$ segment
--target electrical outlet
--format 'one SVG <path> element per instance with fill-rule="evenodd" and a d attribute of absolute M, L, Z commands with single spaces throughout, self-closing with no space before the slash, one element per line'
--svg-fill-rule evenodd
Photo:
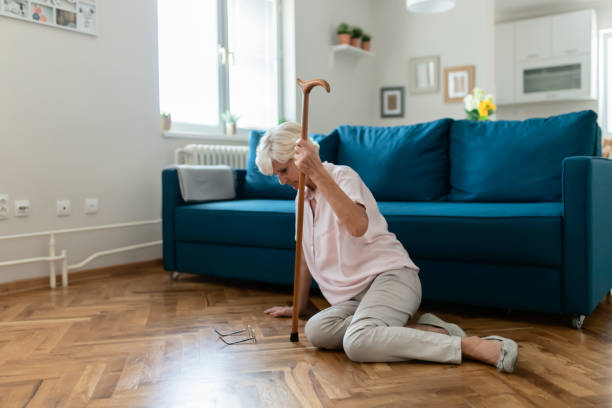
<path fill-rule="evenodd" d="M 9 217 L 10 211 L 9 202 L 9 198 L 8 194 L 0 194 L 0 219 L 5 219 Z"/>
<path fill-rule="evenodd" d="M 67 216 L 71 214 L 71 204 L 70 200 L 57 200 L 57 215 L 60 216 Z"/>
<path fill-rule="evenodd" d="M 31 208 L 29 200 L 15 200 L 14 204 L 15 208 L 15 216 L 18 217 L 22 217 L 29 216 L 31 212 Z"/>
<path fill-rule="evenodd" d="M 98 212 L 99 208 L 99 200 L 96 198 L 86 198 L 85 201 L 85 214 L 95 214 Z"/>

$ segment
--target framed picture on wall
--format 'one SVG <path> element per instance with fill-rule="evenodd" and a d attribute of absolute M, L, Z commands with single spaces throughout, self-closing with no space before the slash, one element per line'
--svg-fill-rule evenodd
<path fill-rule="evenodd" d="M 31 5 L 31 16 L 33 20 L 42 23 L 48 24 L 52 24 L 54 21 L 53 9 L 51 7 L 43 5 L 38 3 L 32 2 Z"/>
<path fill-rule="evenodd" d="M 464 97 L 472 91 L 474 87 L 474 79 L 475 65 L 468 65 L 466 66 L 462 66 L 445 68 L 444 72 L 445 92 L 445 102 L 447 103 L 462 102 Z"/>
<path fill-rule="evenodd" d="M 4 14 L 11 17 L 23 18 L 27 18 L 29 11 L 29 3 L 25 0 L 2 0 L 2 9 Z"/>
<path fill-rule="evenodd" d="M 77 8 L 77 28 L 81 31 L 91 34 L 96 34 L 96 10 L 95 5 L 84 3 L 79 2 Z"/>
<path fill-rule="evenodd" d="M 96 34 L 97 19 L 96 0 L 0 0 L 0 16 L 15 18 L 20 20 L 38 24 L 42 24 L 54 27 L 95 36 Z"/>
<path fill-rule="evenodd" d="M 414 58 L 409 60 L 409 73 L 410 93 L 415 94 L 434 93 L 439 91 L 439 66 L 440 56 L 429 56 L 427 57 Z"/>
<path fill-rule="evenodd" d="M 76 23 L 76 13 L 58 8 L 56 11 L 56 24 L 65 27 L 75 29 L 77 28 Z"/>
<path fill-rule="evenodd" d="M 384 118 L 400 117 L 404 117 L 404 87 L 385 87 L 381 89 L 381 117 Z"/>

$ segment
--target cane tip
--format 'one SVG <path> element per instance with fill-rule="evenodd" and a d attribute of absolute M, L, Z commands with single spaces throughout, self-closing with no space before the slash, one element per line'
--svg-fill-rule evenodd
<path fill-rule="evenodd" d="M 290 335 L 290 341 L 293 342 L 298 342 L 299 340 L 299 336 L 297 332 L 292 332 Z"/>

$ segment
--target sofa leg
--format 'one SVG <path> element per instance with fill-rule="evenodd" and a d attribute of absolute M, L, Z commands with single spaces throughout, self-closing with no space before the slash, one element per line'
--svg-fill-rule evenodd
<path fill-rule="evenodd" d="M 175 271 L 169 271 L 171 281 L 177 281 L 179 276 L 179 272 Z"/>
<path fill-rule="evenodd" d="M 578 314 L 574 314 L 570 316 L 571 318 L 571 324 L 574 329 L 581 329 L 582 326 L 585 318 L 585 315 Z"/>

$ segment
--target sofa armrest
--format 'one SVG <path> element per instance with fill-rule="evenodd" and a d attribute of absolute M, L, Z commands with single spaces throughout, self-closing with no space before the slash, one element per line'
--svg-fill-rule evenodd
<path fill-rule="evenodd" d="M 189 204 L 184 201 L 182 197 L 179 184 L 177 168 L 167 168 L 162 171 L 162 226 L 163 248 L 163 257 L 164 269 L 173 271 L 176 270 L 175 243 L 174 235 L 175 229 L 175 221 L 174 217 L 176 207 Z M 246 173 L 246 169 L 234 169 L 235 181 L 236 199 L 243 198 L 243 193 Z"/>
<path fill-rule="evenodd" d="M 243 199 L 244 197 L 244 188 L 246 180 L 246 169 L 233 169 L 234 174 L 235 178 L 234 177 L 235 183 L 236 199 Z"/>
<path fill-rule="evenodd" d="M 178 172 L 176 168 L 167 168 L 162 171 L 162 226 L 163 248 L 163 259 L 164 269 L 173 271 L 176 270 L 175 245 L 174 233 L 175 213 L 175 208 L 186 204 L 181 195 L 178 177 Z"/>
<path fill-rule="evenodd" d="M 566 158 L 563 163 L 563 239 L 563 305 L 565 313 L 575 313 L 589 315 L 612 286 L 612 161 L 599 157 L 578 156 Z"/>

